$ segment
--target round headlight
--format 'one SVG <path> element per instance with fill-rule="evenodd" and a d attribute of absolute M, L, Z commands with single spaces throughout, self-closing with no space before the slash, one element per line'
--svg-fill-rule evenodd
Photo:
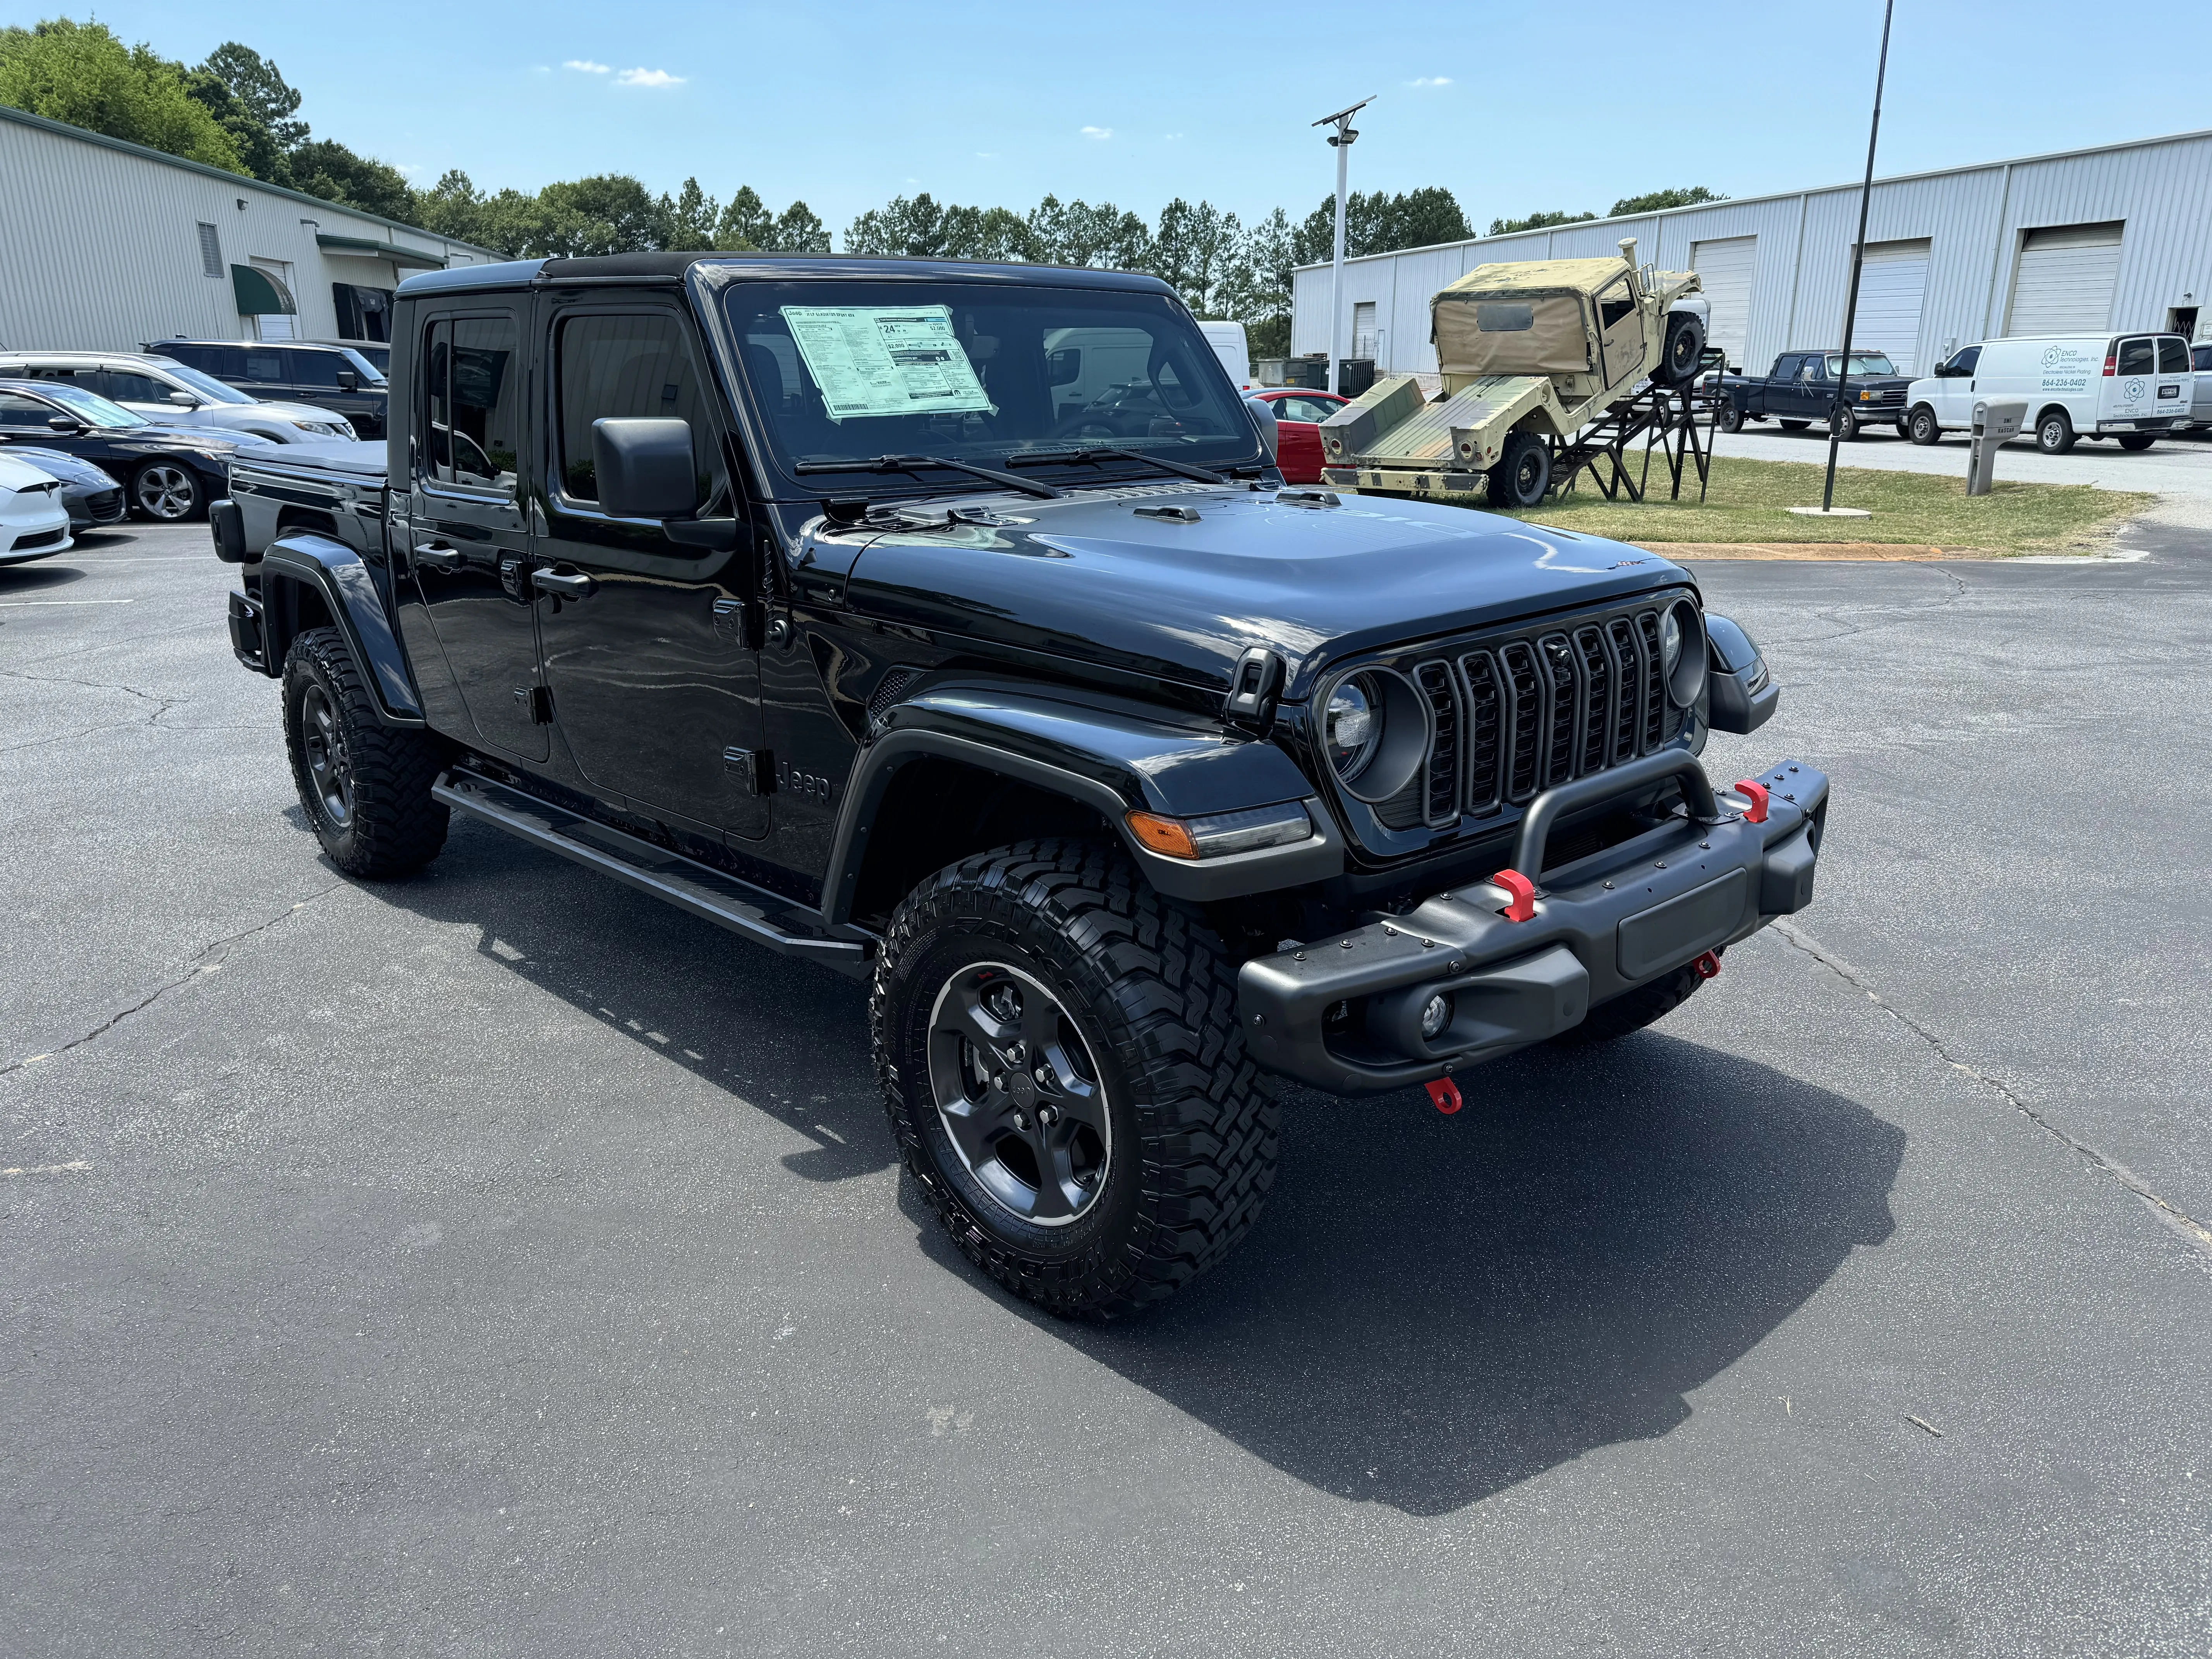
<path fill-rule="evenodd" d="M 1345 681 L 1330 696 L 1324 713 L 1324 740 L 1331 766 L 1346 783 L 1357 778 L 1372 759 L 1379 744 L 1383 720 L 1379 694 L 1364 675 Z"/>
<path fill-rule="evenodd" d="M 1691 708 L 1704 692 L 1708 669 L 1708 646 L 1701 614 L 1692 602 L 1686 599 L 1675 600 L 1662 615 L 1660 629 L 1662 675 L 1670 701 L 1681 708 Z"/>

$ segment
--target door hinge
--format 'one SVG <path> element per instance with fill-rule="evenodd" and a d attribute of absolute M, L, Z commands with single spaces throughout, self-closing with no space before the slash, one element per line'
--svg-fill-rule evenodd
<path fill-rule="evenodd" d="M 714 624 L 718 638 L 740 645 L 745 649 L 760 650 L 763 627 L 764 607 L 756 602 L 726 597 L 714 601 Z"/>
<path fill-rule="evenodd" d="M 550 725 L 553 721 L 553 709 L 550 689 L 542 685 L 514 689 L 514 700 L 526 707 L 532 723 L 535 725 Z"/>
<path fill-rule="evenodd" d="M 763 780 L 772 775 L 764 763 L 764 757 L 756 750 L 732 746 L 725 748 L 723 757 L 726 772 L 735 784 L 747 793 L 760 795 L 769 792 L 763 786 Z"/>

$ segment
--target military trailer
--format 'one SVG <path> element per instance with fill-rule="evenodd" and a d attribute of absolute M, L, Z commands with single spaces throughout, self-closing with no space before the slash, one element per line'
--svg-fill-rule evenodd
<path fill-rule="evenodd" d="M 1432 297 L 1432 334 L 1443 380 L 1442 395 L 1431 402 L 1413 375 L 1386 377 L 1322 426 L 1326 483 L 1364 493 L 1419 496 L 1483 495 L 1494 507 L 1528 507 L 1540 502 L 1553 485 L 1555 454 L 1646 381 L 1668 387 L 1689 386 L 1700 366 L 1711 310 L 1696 274 L 1638 268 L 1634 238 L 1620 241 L 1620 257 L 1492 264 L 1479 266 Z"/>

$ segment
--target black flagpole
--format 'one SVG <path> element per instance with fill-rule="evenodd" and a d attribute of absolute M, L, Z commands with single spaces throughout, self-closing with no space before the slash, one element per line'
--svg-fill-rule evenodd
<path fill-rule="evenodd" d="M 1887 58 L 1893 0 L 1885 0 L 1885 17 L 1857 236 L 1854 247 L 1835 404 L 1831 412 L 1828 453 L 1822 503 L 1823 514 L 1832 509 L 1842 420 L 1847 417 L 1847 396 L 1854 322 L 1861 277 Z"/>

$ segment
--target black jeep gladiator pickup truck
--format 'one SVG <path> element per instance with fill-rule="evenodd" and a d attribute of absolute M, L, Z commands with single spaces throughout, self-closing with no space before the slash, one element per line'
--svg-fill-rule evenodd
<path fill-rule="evenodd" d="M 870 980 L 873 1060 L 904 1163 L 963 1252 L 1004 1285 L 1060 1314 L 1124 1313 L 1160 1298 L 1224 1255 L 1255 1220 L 1273 1176 L 1279 1079 L 1352 1095 L 1420 1084 L 1455 1110 L 1455 1071 L 1531 1043 L 1620 1036 L 1664 1015 L 1717 969 L 1720 951 L 1809 900 L 1829 792 L 1819 771 L 1791 762 L 1717 791 L 1697 759 L 1708 730 L 1750 731 L 1779 696 L 1745 631 L 1704 609 L 1691 574 L 1636 548 L 1449 507 L 1284 487 L 1267 437 L 1174 291 L 1152 277 L 1042 267 L 809 257 L 669 254 L 509 263 L 417 276 L 398 290 L 387 443 L 241 457 L 211 518 L 218 554 L 243 569 L 228 611 L 237 659 L 278 680 L 290 759 L 307 817 L 332 862 L 360 878 L 404 878 L 437 854 L 458 810 L 769 947 Z"/>
<path fill-rule="evenodd" d="M 1766 378 L 1722 376 L 1719 389 L 1727 399 L 1719 410 L 1721 428 L 1735 432 L 1747 422 L 1774 418 L 1784 430 L 1802 430 L 1816 422 L 1841 421 L 1840 438 L 1853 441 L 1869 424 L 1894 424 L 1900 435 L 1910 436 L 1905 422 L 1905 396 L 1911 378 L 1899 374 L 1885 354 L 1854 349 L 1847 380 L 1842 374 L 1843 356 L 1839 350 L 1799 349 L 1781 354 Z"/>

